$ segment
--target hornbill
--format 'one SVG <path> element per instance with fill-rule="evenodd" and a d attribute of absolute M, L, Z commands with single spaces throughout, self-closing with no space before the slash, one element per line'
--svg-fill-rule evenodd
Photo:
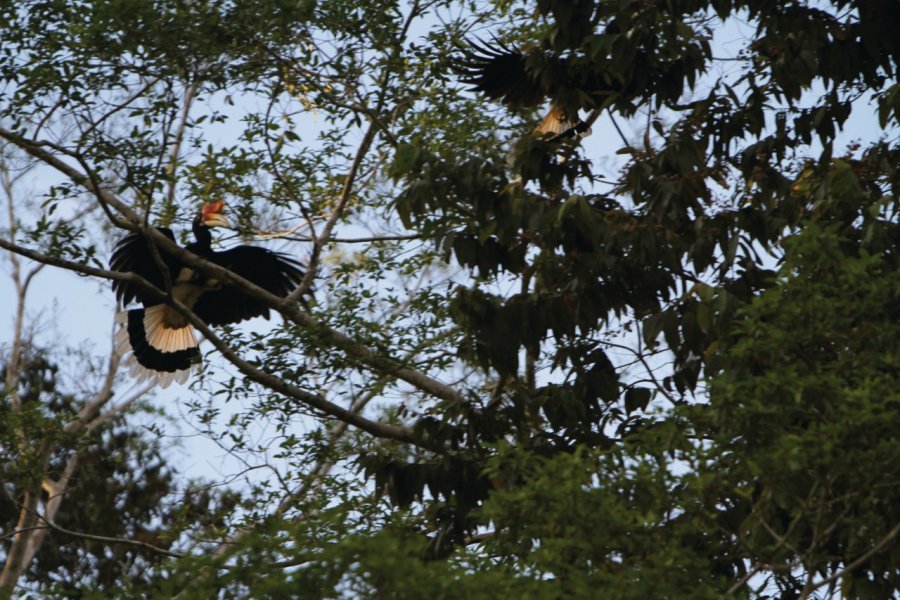
<path fill-rule="evenodd" d="M 132 374 L 138 378 L 156 377 L 161 387 L 167 387 L 172 381 L 185 382 L 191 367 L 200 363 L 198 343 L 193 330 L 184 316 L 171 306 L 160 302 L 142 288 L 128 281 L 116 280 L 112 285 L 118 301 L 125 307 L 134 300 L 144 305 L 118 314 L 117 319 L 121 326 L 116 335 L 116 347 L 120 355 L 133 354 Z M 146 237 L 139 232 L 132 232 L 118 242 L 111 257 L 112 271 L 135 273 L 184 304 L 209 325 L 236 323 L 257 316 L 269 317 L 269 307 L 237 289 L 230 287 L 187 266 L 179 259 L 159 248 L 152 248 Z M 223 251 L 213 251 L 211 228 L 231 226 L 223 215 L 224 201 L 203 205 L 192 224 L 195 241 L 185 246 L 187 250 L 242 277 L 275 295 L 286 296 L 300 283 L 304 275 L 300 263 L 284 255 L 259 247 L 243 245 Z M 156 229 L 174 242 L 174 235 L 168 227 Z M 166 278 L 160 266 L 167 271 L 171 287 L 166 291 Z"/>
<path fill-rule="evenodd" d="M 468 42 L 470 47 L 462 49 L 462 57 L 455 60 L 451 68 L 460 76 L 460 81 L 473 86 L 472 90 L 482 93 L 489 98 L 514 107 L 536 107 L 549 97 L 552 101 L 550 110 L 533 131 L 534 135 L 552 134 L 554 140 L 576 135 L 585 136 L 590 134 L 589 125 L 578 118 L 578 107 L 569 106 L 570 102 L 563 103 L 556 96 L 567 88 L 572 89 L 587 85 L 593 96 L 593 82 L 577 82 L 568 80 L 566 61 L 554 55 L 536 50 L 525 52 L 507 46 L 495 39 L 492 45 L 482 42 Z"/>

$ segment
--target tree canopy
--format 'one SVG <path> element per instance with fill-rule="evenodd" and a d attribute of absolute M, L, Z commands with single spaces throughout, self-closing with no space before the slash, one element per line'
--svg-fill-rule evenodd
<path fill-rule="evenodd" d="M 26 208 L 5 178 L 9 209 L 0 246 L 8 254 L 20 307 L 8 351 L 2 433 L 2 593 L 137 597 L 318 597 L 891 598 L 900 590 L 900 362 L 900 272 L 898 204 L 900 185 L 900 3 L 862 0 L 404 0 L 0 1 L 0 127 L 6 173 L 34 167 L 46 182 Z M 200 204 L 225 199 L 237 231 L 217 243 L 250 242 L 302 260 L 306 276 L 288 297 L 279 297 L 200 257 L 181 251 L 184 264 L 263 303 L 278 318 L 212 329 L 184 306 L 175 306 L 206 340 L 204 368 L 178 396 L 190 420 L 249 469 L 269 473 L 218 492 L 216 482 L 181 482 L 152 431 L 139 433 L 132 405 L 110 402 L 127 380 L 114 355 L 101 393 L 80 395 L 63 389 L 48 373 L 65 358 L 37 345 L 25 353 L 23 258 L 103 282 L 127 277 L 107 267 L 114 241 L 133 231 L 166 255 L 180 251 L 155 225 L 185 233 Z M 470 48 L 492 46 L 519 53 L 530 78 L 555 102 L 594 126 L 591 138 L 534 136 L 538 110 L 495 103 L 459 81 L 458 64 Z M 130 283 L 171 303 L 171 290 L 131 278 Z M 120 489 L 141 490 L 123 502 Z"/>

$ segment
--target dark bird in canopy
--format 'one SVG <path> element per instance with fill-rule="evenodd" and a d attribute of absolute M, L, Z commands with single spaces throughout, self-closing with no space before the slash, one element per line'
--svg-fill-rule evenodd
<path fill-rule="evenodd" d="M 590 133 L 588 125 L 578 118 L 578 108 L 591 108 L 610 92 L 597 93 L 596 76 L 580 82 L 568 76 L 568 63 L 554 54 L 539 50 L 523 51 L 509 47 L 495 39 L 491 43 L 481 42 L 468 42 L 469 46 L 461 50 L 462 56 L 453 61 L 453 69 L 460 77 L 461 82 L 472 86 L 472 90 L 512 107 L 529 108 L 540 106 L 548 97 L 551 101 L 551 109 L 532 132 L 536 137 L 551 134 L 556 139 L 578 135 L 585 136 Z M 571 100 L 563 98 L 567 92 L 571 98 L 573 90 L 588 88 L 590 93 L 582 97 L 590 102 L 576 102 L 573 107 Z"/>
<path fill-rule="evenodd" d="M 166 387 L 173 381 L 185 382 L 191 368 L 200 362 L 198 343 L 193 330 L 183 315 L 169 305 L 161 303 L 139 286 L 126 281 L 114 281 L 112 285 L 118 300 L 124 307 L 134 301 L 144 306 L 119 313 L 117 319 L 122 326 L 117 333 L 117 350 L 121 355 L 132 354 L 134 361 L 132 372 L 138 378 L 156 377 L 161 387 Z M 288 256 L 259 247 L 243 245 L 222 251 L 212 250 L 211 228 L 231 226 L 223 215 L 224 201 L 203 205 L 192 224 L 195 241 L 186 246 L 187 250 L 246 279 L 273 294 L 284 297 L 297 287 L 304 275 L 301 264 Z M 269 317 L 269 308 L 236 288 L 231 287 L 190 268 L 177 258 L 157 247 L 156 254 L 168 273 L 171 297 L 184 304 L 209 325 L 221 325 L 235 323 L 258 316 Z M 133 232 L 118 242 L 111 257 L 111 270 L 135 273 L 161 289 L 166 290 L 166 279 L 146 238 L 139 232 Z M 174 242 L 173 232 L 167 228 L 156 229 Z"/>

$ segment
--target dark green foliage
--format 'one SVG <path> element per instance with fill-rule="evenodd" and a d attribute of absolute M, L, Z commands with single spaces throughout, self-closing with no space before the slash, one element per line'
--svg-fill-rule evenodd
<path fill-rule="evenodd" d="M 900 302 L 900 271 L 880 254 L 871 254 L 834 230 L 812 224 L 786 242 L 786 254 L 777 285 L 741 311 L 719 348 L 718 376 L 713 379 L 709 405 L 687 411 L 711 440 L 709 471 L 717 478 L 738 514 L 726 515 L 730 523 L 741 523 L 730 532 L 745 545 L 753 561 L 786 566 L 797 560 L 821 578 L 852 563 L 861 563 L 841 581 L 843 598 L 890 597 L 900 582 L 896 568 L 900 549 L 882 542 L 900 519 L 897 428 L 900 424 L 897 343 Z M 867 550 L 881 546 L 881 551 L 859 562 Z"/>
<path fill-rule="evenodd" d="M 578 49 L 567 56 L 565 84 L 577 88 L 577 72 L 592 80 L 600 70 L 624 66 L 610 106 L 624 114 L 648 103 L 663 115 L 652 123 L 644 148 L 622 148 L 629 159 L 611 196 L 584 195 L 576 189 L 591 170 L 565 149 L 525 139 L 515 147 L 511 176 L 498 176 L 488 163 L 474 164 L 449 157 L 417 159 L 400 206 L 407 224 L 433 210 L 449 213 L 447 223 L 465 217 L 444 243 L 455 259 L 480 277 L 476 285 L 457 290 L 452 315 L 465 334 L 458 355 L 497 375 L 500 382 L 488 407 L 472 406 L 479 415 L 497 414 L 497 405 L 510 407 L 496 423 L 507 435 L 538 454 L 569 452 L 576 443 L 602 448 L 634 438 L 652 422 L 622 415 L 646 410 L 653 391 L 627 385 L 598 347 L 616 323 L 638 321 L 648 347 L 663 343 L 675 360 L 670 374 L 660 378 L 656 397 L 680 404 L 692 398 L 705 377 L 745 380 L 750 359 L 733 342 L 766 335 L 741 308 L 782 292 L 766 250 L 780 247 L 787 234 L 809 239 L 824 226 L 846 240 L 839 259 L 852 264 L 858 251 L 891 266 L 895 260 L 897 146 L 877 143 L 840 158 L 833 158 L 835 137 L 866 87 L 888 104 L 894 96 L 886 85 L 898 67 L 897 38 L 873 18 L 898 25 L 900 9 L 888 4 L 859 6 L 859 21 L 841 7 L 764 6 L 760 3 L 538 3 L 538 9 L 551 23 L 539 43 L 556 51 Z M 711 19 L 702 11 L 713 8 L 721 19 L 744 10 L 758 26 L 758 37 L 746 43 L 738 77 L 707 85 L 708 91 L 687 104 L 681 97 L 709 69 Z M 840 332 L 828 328 L 815 304 L 796 303 L 778 322 L 782 335 L 794 335 L 788 325 L 810 324 L 824 328 L 813 347 L 840 345 Z M 849 290 L 826 294 L 828 279 L 789 258 L 782 269 L 797 269 L 823 286 L 801 293 L 811 302 L 847 302 L 848 317 L 872 319 L 871 310 L 853 300 Z M 547 356 L 566 378 L 565 384 L 534 384 L 522 359 Z M 787 367 L 815 359 L 774 337 L 765 342 L 784 351 L 771 364 Z M 824 577 L 854 558 L 839 552 L 823 564 L 818 553 L 810 561 Z M 844 352 L 856 369 L 893 349 L 887 341 L 865 359 L 851 346 Z M 855 384 L 833 368 L 834 382 L 822 381 L 809 397 Z M 759 447 L 745 431 L 726 434 L 747 444 L 746 450 L 727 447 L 744 461 Z M 890 281 L 879 281 L 885 294 L 870 298 L 875 308 L 896 306 Z M 866 455 L 880 465 L 896 448 L 880 454 L 859 446 L 856 464 Z M 890 531 L 891 518 L 885 518 L 867 541 L 870 547 Z M 494 285 L 510 277 L 522 283 L 513 293 L 496 293 Z M 780 432 L 791 423 L 772 407 L 770 427 Z M 801 102 L 801 92 L 822 85 L 818 103 Z M 845 445 L 864 431 L 880 431 L 862 423 L 847 431 Z M 742 414 L 753 394 L 732 392 Z M 809 433 L 831 445 L 837 431 Z M 787 586 L 796 573 L 777 573 L 777 585 Z M 808 491 L 792 488 L 790 497 L 801 503 L 808 497 Z M 767 458 L 785 465 L 785 457 L 764 447 Z M 759 402 L 781 404 L 779 395 L 762 394 Z M 727 504 L 747 511 L 745 501 L 728 497 Z M 744 564 L 738 559 L 728 567 L 737 578 Z M 459 409 L 457 419 L 473 420 L 471 411 Z M 712 388 L 713 407 L 718 406 L 718 378 Z M 782 248 L 792 258 L 798 241 Z M 841 489 L 873 485 L 864 479 Z M 535 61 L 533 77 L 540 80 L 542 66 Z M 817 453 L 800 445 L 796 451 L 805 456 Z M 444 425 L 445 440 L 456 430 Z M 877 491 L 879 502 L 894 502 Z M 796 410 L 810 411 L 806 400 Z M 816 156 L 811 142 L 822 144 Z"/>
<path fill-rule="evenodd" d="M 79 453 L 78 466 L 54 521 L 61 528 L 80 533 L 135 540 L 163 549 L 178 549 L 186 526 L 215 530 L 232 511 L 237 497 L 194 482 L 184 486 L 177 474 L 164 460 L 159 440 L 149 436 L 145 430 L 127 425 L 124 414 L 94 436 L 64 432 L 63 425 L 74 417 L 81 403 L 77 395 L 60 390 L 57 380 L 58 367 L 49 361 L 47 352 L 39 352 L 27 357 L 18 375 L 23 418 L 15 418 L 4 403 L 0 414 L 0 452 L 5 458 L 0 469 L 5 489 L 0 499 L 0 520 L 4 531 L 12 531 L 18 518 L 23 489 L 48 478 L 58 480 L 73 450 Z M 50 531 L 26 574 L 29 588 L 72 598 L 87 590 L 116 587 L 126 580 L 132 585 L 150 590 L 157 585 L 166 556 L 147 548 L 85 540 L 59 531 Z M 14 428 L 22 427 L 34 440 L 24 452 L 17 446 Z M 45 465 L 43 451 L 47 448 L 56 448 Z"/>

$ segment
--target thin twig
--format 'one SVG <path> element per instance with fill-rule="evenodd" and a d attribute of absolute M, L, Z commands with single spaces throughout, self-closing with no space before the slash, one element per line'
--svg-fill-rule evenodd
<path fill-rule="evenodd" d="M 877 544 L 853 561 L 846 565 L 844 569 L 835 573 L 829 577 L 811 585 L 808 591 L 800 597 L 800 600 L 805 600 L 816 590 L 847 575 L 863 564 L 876 554 L 884 550 L 889 543 L 900 534 L 900 522 L 898 522 L 885 537 L 880 540 Z"/>

